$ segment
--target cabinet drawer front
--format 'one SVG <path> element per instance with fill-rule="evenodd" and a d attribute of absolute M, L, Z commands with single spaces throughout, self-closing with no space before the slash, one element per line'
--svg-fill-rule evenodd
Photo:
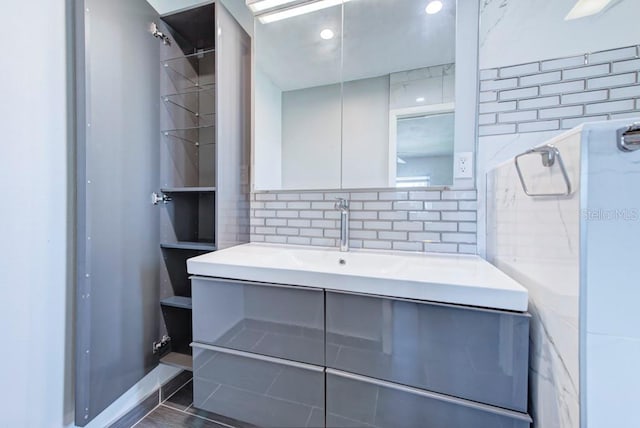
<path fill-rule="evenodd" d="M 193 333 L 194 341 L 232 349 L 322 366 L 324 366 L 324 292 L 320 289 L 281 286 L 237 281 L 198 278 L 192 278 L 193 310 Z"/>
<path fill-rule="evenodd" d="M 336 369 L 523 412 L 527 410 L 529 315 L 463 307 L 331 292 L 326 292 L 327 339 L 326 366 Z"/>
<path fill-rule="evenodd" d="M 328 369 L 326 375 L 327 401 L 327 427 L 337 428 L 350 427 L 401 428 L 529 428 L 531 421 L 528 415 L 424 391 Z"/>
<path fill-rule="evenodd" d="M 193 374 L 194 407 L 253 425 L 271 427 L 324 427 L 324 368 L 294 363 L 267 357 L 255 356 L 239 351 L 232 351 L 206 345 L 193 344 Z"/>

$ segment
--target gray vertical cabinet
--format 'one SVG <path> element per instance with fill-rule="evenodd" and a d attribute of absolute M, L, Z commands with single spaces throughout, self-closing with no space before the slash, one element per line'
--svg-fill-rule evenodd
<path fill-rule="evenodd" d="M 75 55 L 77 139 L 77 201 L 76 386 L 75 391 L 76 425 L 84 426 L 161 362 L 191 368 L 191 288 L 186 269 L 186 260 L 196 255 L 249 241 L 250 84 L 251 39 L 221 4 L 214 2 L 160 17 L 145 0 L 75 1 Z M 153 24 L 172 41 L 169 46 L 152 35 Z M 166 333 L 172 340 L 156 354 L 153 347 Z"/>

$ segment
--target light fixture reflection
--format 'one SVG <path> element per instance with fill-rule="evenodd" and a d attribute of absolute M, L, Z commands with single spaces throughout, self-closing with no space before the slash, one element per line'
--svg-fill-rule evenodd
<path fill-rule="evenodd" d="M 435 14 L 441 11 L 443 7 L 443 5 L 442 1 L 438 0 L 434 0 L 430 2 L 429 2 L 425 10 L 427 14 Z"/>
<path fill-rule="evenodd" d="M 581 18 L 597 14 L 601 12 L 612 0 L 578 0 L 577 2 L 565 18 L 565 20 L 572 20 Z"/>
<path fill-rule="evenodd" d="M 259 21 L 264 24 L 270 23 L 317 11 L 346 3 L 348 0 L 320 0 L 309 3 L 305 3 L 299 6 L 267 13 L 258 16 Z"/>
<path fill-rule="evenodd" d="M 325 29 L 321 31 L 320 36 L 323 40 L 329 40 L 334 38 L 334 32 L 330 29 Z"/>
<path fill-rule="evenodd" d="M 248 7 L 254 12 L 260 12 L 269 9 L 284 5 L 295 1 L 297 0 L 258 0 L 251 3 L 248 3 Z"/>

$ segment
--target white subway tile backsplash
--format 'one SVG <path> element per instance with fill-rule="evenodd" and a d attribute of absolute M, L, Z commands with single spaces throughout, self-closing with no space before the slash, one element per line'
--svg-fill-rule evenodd
<path fill-rule="evenodd" d="M 357 220 L 374 220 L 378 218 L 378 212 L 376 211 L 353 211 L 349 214 L 351 218 Z"/>
<path fill-rule="evenodd" d="M 419 252 L 423 250 L 423 244 L 420 242 L 392 242 L 392 246 L 393 250 L 408 251 Z"/>
<path fill-rule="evenodd" d="M 458 247 L 458 252 L 462 254 L 473 254 L 473 255 L 477 254 L 477 247 L 476 245 L 466 244 L 460 244 Z"/>
<path fill-rule="evenodd" d="M 628 74 L 613 75 L 604 77 L 589 79 L 587 82 L 587 89 L 593 89 L 608 88 L 620 86 L 630 85 L 636 83 L 636 73 L 626 73 Z"/>
<path fill-rule="evenodd" d="M 614 63 L 612 67 L 614 73 L 620 73 L 632 71 L 633 72 L 637 72 L 640 68 L 640 59 L 634 59 L 632 60 L 623 61 Z"/>
<path fill-rule="evenodd" d="M 263 204 L 266 209 L 283 209 L 287 208 L 287 203 L 285 202 L 267 202 Z"/>
<path fill-rule="evenodd" d="M 408 213 L 405 211 L 382 211 L 378 213 L 378 218 L 381 220 L 407 220 L 408 218 Z"/>
<path fill-rule="evenodd" d="M 479 136 L 493 135 L 510 134 L 515 133 L 516 129 L 516 124 L 502 124 L 500 125 L 485 125 L 479 127 Z"/>
<path fill-rule="evenodd" d="M 425 222 L 425 230 L 431 232 L 458 232 L 458 223 L 452 222 Z M 472 224 L 474 223 L 469 223 Z"/>
<path fill-rule="evenodd" d="M 291 227 L 302 228 L 307 228 L 311 226 L 311 221 L 307 219 L 290 219 L 288 220 L 287 221 L 287 226 Z"/>
<path fill-rule="evenodd" d="M 383 230 L 391 230 L 392 228 L 392 222 L 388 221 L 365 221 L 363 224 L 364 229 Z"/>
<path fill-rule="evenodd" d="M 419 231 L 424 230 L 424 224 L 420 221 L 399 221 L 393 223 L 393 229 L 399 231 Z"/>
<path fill-rule="evenodd" d="M 572 104 L 585 103 L 604 100 L 608 98 L 608 90 L 599 90 L 597 91 L 591 91 L 569 94 L 562 95 L 561 100 L 562 104 Z"/>
<path fill-rule="evenodd" d="M 311 245 L 311 238 L 298 236 L 291 236 L 287 237 L 287 242 L 288 244 L 299 245 Z"/>
<path fill-rule="evenodd" d="M 304 211 L 300 211 L 299 216 L 301 218 L 307 218 L 314 219 L 323 218 L 323 211 L 317 210 L 302 210 Z"/>
<path fill-rule="evenodd" d="M 499 73 L 499 77 L 502 78 L 532 74 L 540 72 L 540 64 L 536 62 L 536 63 L 523 64 L 514 66 L 505 67 L 500 69 Z"/>
<path fill-rule="evenodd" d="M 275 218 L 267 218 L 265 223 L 267 227 L 268 226 L 276 227 L 279 226 L 286 226 L 288 222 L 288 220 L 287 219 Z"/>
<path fill-rule="evenodd" d="M 299 212 L 297 211 L 290 211 L 278 210 L 276 213 L 276 217 L 281 218 L 298 218 L 299 216 Z"/>
<path fill-rule="evenodd" d="M 578 118 L 574 118 L 566 119 L 562 120 L 562 129 L 570 129 L 580 125 L 586 122 L 597 121 L 607 120 L 609 116 L 605 115 L 599 116 L 583 116 Z"/>
<path fill-rule="evenodd" d="M 427 211 L 454 211 L 458 210 L 458 202 L 454 201 L 435 201 L 433 202 L 425 202 L 425 207 L 423 208 Z"/>
<path fill-rule="evenodd" d="M 475 201 L 477 198 L 477 192 L 474 190 L 465 191 L 463 190 L 458 191 L 444 191 L 442 194 L 442 200 L 468 200 Z"/>
<path fill-rule="evenodd" d="M 312 220 L 311 223 L 312 227 L 317 228 L 336 228 L 336 221 L 332 220 Z"/>
<path fill-rule="evenodd" d="M 424 247 L 424 251 L 428 252 L 449 253 L 455 253 L 459 250 L 457 244 L 443 243 L 425 243 Z"/>
<path fill-rule="evenodd" d="M 420 210 L 424 209 L 424 202 L 420 201 L 399 201 L 393 203 L 393 209 L 396 210 L 403 210 L 407 211 L 414 210 Z"/>
<path fill-rule="evenodd" d="M 286 204 L 286 208 L 291 209 L 303 210 L 307 210 L 311 208 L 311 203 L 307 201 L 301 201 L 297 202 L 289 202 Z"/>
<path fill-rule="evenodd" d="M 525 109 L 530 109 L 555 106 L 560 104 L 560 96 L 547 96 L 545 97 L 539 97 L 530 99 L 522 100 L 518 101 L 518 109 L 524 110 Z"/>
<path fill-rule="evenodd" d="M 379 232 L 378 233 L 378 238 L 382 240 L 397 240 L 406 241 L 408 236 L 407 232 L 391 231 L 381 231 Z"/>
<path fill-rule="evenodd" d="M 442 238 L 443 242 L 467 243 L 476 243 L 476 233 L 443 233 Z"/>
<path fill-rule="evenodd" d="M 392 243 L 387 241 L 373 240 L 367 240 L 363 241 L 363 248 L 368 249 L 377 249 L 388 250 L 392 249 Z"/>
<path fill-rule="evenodd" d="M 629 110 L 633 110 L 635 108 L 635 104 L 634 100 L 622 100 L 620 101 L 614 101 L 592 104 L 586 106 L 586 114 L 596 114 L 607 113 L 620 112 Z"/>
<path fill-rule="evenodd" d="M 545 95 L 558 94 L 575 92 L 585 90 L 585 82 L 581 80 L 582 81 L 565 82 L 554 84 L 544 85 L 540 87 L 540 94 Z"/>
<path fill-rule="evenodd" d="M 513 88 L 517 87 L 518 83 L 518 78 L 512 78 L 510 79 L 493 80 L 483 81 L 480 84 L 480 90 L 483 91 L 497 90 Z"/>
<path fill-rule="evenodd" d="M 314 192 L 310 192 L 308 193 L 304 193 L 300 194 L 300 200 L 307 201 L 319 201 L 324 199 L 324 195 L 322 193 Z"/>
<path fill-rule="evenodd" d="M 332 247 L 336 246 L 336 240 L 334 239 L 320 238 L 312 238 L 311 241 L 311 245 L 318 246 Z"/>
<path fill-rule="evenodd" d="M 300 234 L 301 236 L 314 237 L 322 237 L 323 235 L 323 229 L 314 229 L 308 228 L 310 229 L 302 229 L 300 230 Z"/>
<path fill-rule="evenodd" d="M 393 203 L 391 202 L 365 202 L 364 205 L 364 210 L 380 211 L 385 210 L 392 210 L 393 208 Z"/>
<path fill-rule="evenodd" d="M 518 107 L 516 101 L 510 101 L 506 102 L 493 102 L 483 103 L 479 104 L 479 113 L 483 114 L 486 113 L 492 113 L 510 111 L 514 110 Z"/>
<path fill-rule="evenodd" d="M 318 202 L 320 201 L 315 201 L 311 203 L 311 208 L 315 210 L 331 210 L 335 209 L 335 201 L 327 202 L 329 201 Z"/>
<path fill-rule="evenodd" d="M 276 194 L 266 193 L 258 193 L 256 194 L 255 195 L 255 200 L 258 201 L 272 201 L 277 199 L 277 198 Z"/>
<path fill-rule="evenodd" d="M 378 199 L 382 201 L 390 200 L 394 201 L 401 200 L 407 200 L 408 198 L 408 192 L 380 192 L 378 196 Z"/>
<path fill-rule="evenodd" d="M 610 93 L 609 97 L 612 99 L 627 98 L 635 98 L 640 97 L 640 85 L 636 85 L 632 86 L 629 86 L 611 89 L 610 89 L 609 93 Z"/>
<path fill-rule="evenodd" d="M 413 211 L 409 213 L 409 220 L 414 221 L 440 221 L 440 212 L 430 211 Z"/>
<path fill-rule="evenodd" d="M 540 85 L 546 83 L 556 82 L 561 80 L 561 71 L 555 71 L 553 72 L 549 72 L 536 74 L 528 76 L 524 76 L 520 78 L 519 85 L 523 87 L 527 86 Z"/>
<path fill-rule="evenodd" d="M 295 228 L 290 228 L 284 227 L 282 228 L 277 228 L 277 230 L 276 231 L 278 235 L 299 235 L 299 229 Z"/>
<path fill-rule="evenodd" d="M 502 123 L 517 122 L 529 121 L 537 119 L 538 114 L 536 110 L 531 110 L 527 111 L 522 111 L 507 113 L 500 113 L 498 116 L 498 121 Z"/>
<path fill-rule="evenodd" d="M 476 212 L 467 212 L 459 211 L 457 212 L 442 212 L 441 217 L 443 221 L 476 221 Z"/>
<path fill-rule="evenodd" d="M 498 70 L 496 69 L 484 69 L 486 70 L 481 70 L 479 74 L 480 80 L 492 80 L 498 78 Z"/>
<path fill-rule="evenodd" d="M 475 233 L 477 232 L 477 225 L 476 223 L 468 222 L 461 222 L 463 223 L 459 223 L 458 231 L 460 232 Z"/>
<path fill-rule="evenodd" d="M 496 114 L 492 113 L 490 114 L 483 114 L 479 115 L 478 120 L 478 124 L 480 125 L 495 124 L 497 119 Z"/>
<path fill-rule="evenodd" d="M 525 88 L 510 90 L 502 91 L 499 93 L 499 97 L 500 101 L 507 101 L 516 99 L 529 98 L 535 97 L 539 95 L 539 87 L 531 87 L 529 88 Z"/>
<path fill-rule="evenodd" d="M 273 235 L 265 235 L 264 238 L 264 242 L 271 243 L 283 244 L 287 243 L 287 236 Z"/>
<path fill-rule="evenodd" d="M 488 91 L 486 92 L 481 92 L 479 95 L 479 102 L 484 103 L 482 102 L 486 102 L 497 101 L 498 97 L 498 92 L 492 91 Z"/>
<path fill-rule="evenodd" d="M 417 241 L 433 243 L 434 242 L 441 242 L 441 238 L 439 233 L 429 232 L 410 232 L 409 235 L 409 241 Z"/>
<path fill-rule="evenodd" d="M 377 235 L 378 234 L 374 231 L 366 230 L 354 230 L 350 231 L 350 238 L 361 239 L 376 239 Z"/>
<path fill-rule="evenodd" d="M 541 70 L 551 70 L 562 69 L 570 67 L 580 66 L 585 64 L 585 60 L 584 56 L 576 56 L 573 57 L 543 61 L 541 64 Z"/>
<path fill-rule="evenodd" d="M 290 201 L 299 200 L 300 198 L 300 194 L 298 193 L 278 193 L 277 195 L 277 199 L 279 200 L 286 201 Z"/>
<path fill-rule="evenodd" d="M 568 80 L 577 79 L 608 74 L 610 71 L 610 64 L 603 64 L 599 65 L 586 66 L 572 69 L 563 70 L 563 80 Z"/>
<path fill-rule="evenodd" d="M 589 54 L 588 59 L 590 64 L 602 63 L 607 62 L 634 57 L 636 54 L 636 46 L 617 49 L 598 52 Z"/>
<path fill-rule="evenodd" d="M 556 108 L 544 109 L 539 110 L 539 115 L 540 119 L 562 118 L 564 117 L 579 116 L 583 114 L 583 106 L 570 106 L 568 107 L 560 107 Z"/>
<path fill-rule="evenodd" d="M 412 191 L 411 190 L 409 199 L 412 200 L 418 200 L 427 201 L 440 200 L 441 198 L 441 192 L 437 191 Z"/>

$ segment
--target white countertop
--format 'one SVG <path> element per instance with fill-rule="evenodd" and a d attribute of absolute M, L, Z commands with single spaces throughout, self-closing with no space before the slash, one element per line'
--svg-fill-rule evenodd
<path fill-rule="evenodd" d="M 193 275 L 323 288 L 332 290 L 482 307 L 523 312 L 527 310 L 528 292 L 523 286 L 480 257 L 473 255 L 395 252 L 367 250 L 353 250 L 344 254 L 333 248 L 250 243 L 191 258 L 187 262 L 188 272 Z"/>

